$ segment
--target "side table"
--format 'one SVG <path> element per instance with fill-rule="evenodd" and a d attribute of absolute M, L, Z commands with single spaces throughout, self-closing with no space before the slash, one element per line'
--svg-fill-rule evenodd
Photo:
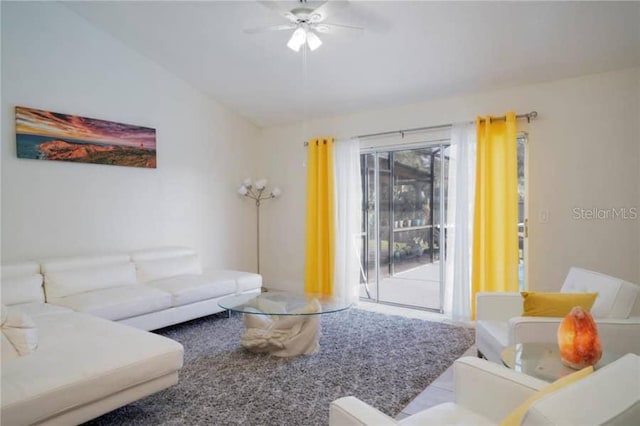
<path fill-rule="evenodd" d="M 555 343 L 521 343 L 515 345 L 509 346 L 504 349 L 501 354 L 501 359 L 504 365 L 516 371 L 550 382 L 552 382 L 564 376 L 576 371 L 564 365 L 561 360 L 558 345 Z M 594 368 L 598 368 L 614 361 L 623 355 L 604 350 L 602 358 Z"/>

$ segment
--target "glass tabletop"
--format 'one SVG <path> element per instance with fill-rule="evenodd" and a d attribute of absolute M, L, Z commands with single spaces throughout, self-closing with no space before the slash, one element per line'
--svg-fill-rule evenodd
<path fill-rule="evenodd" d="M 551 382 L 576 371 L 564 365 L 561 360 L 559 350 L 557 343 L 523 343 L 506 347 L 501 354 L 501 358 L 504 365 L 516 371 L 547 381 Z M 604 350 L 601 360 L 593 367 L 597 369 L 618 359 L 621 355 L 613 352 Z"/>
<path fill-rule="evenodd" d="M 224 309 L 236 312 L 263 315 L 316 315 L 341 311 L 352 307 L 352 302 L 346 300 L 346 299 L 323 295 L 298 293 L 278 291 L 271 291 L 258 294 L 249 294 L 229 296 L 219 301 L 218 305 Z"/>

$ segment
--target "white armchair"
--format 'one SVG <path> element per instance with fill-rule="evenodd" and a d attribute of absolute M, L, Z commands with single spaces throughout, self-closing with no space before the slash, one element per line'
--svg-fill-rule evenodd
<path fill-rule="evenodd" d="M 548 383 L 478 358 L 466 357 L 456 361 L 454 365 L 454 402 L 441 404 L 397 421 L 354 397 L 344 397 L 332 402 L 330 408 L 330 426 L 397 425 L 496 425 L 518 406 Z M 640 424 L 640 388 L 638 380 L 640 376 L 640 356 L 629 354 L 598 370 L 589 376 L 537 400 L 528 410 L 521 425 L 553 425 Z"/>
<path fill-rule="evenodd" d="M 575 267 L 570 269 L 560 292 L 597 292 L 598 294 L 591 311 L 596 322 L 603 348 L 619 354 L 630 353 L 640 354 L 640 286 L 626 282 L 620 279 Z M 490 361 L 501 363 L 500 354 L 505 347 L 518 343 L 541 342 L 557 342 L 556 334 L 561 318 L 537 317 L 522 317 L 522 296 L 518 293 L 478 293 L 476 297 L 476 343 L 479 352 Z"/>

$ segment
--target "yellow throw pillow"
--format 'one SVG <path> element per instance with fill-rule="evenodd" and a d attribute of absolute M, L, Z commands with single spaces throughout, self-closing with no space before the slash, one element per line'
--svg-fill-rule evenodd
<path fill-rule="evenodd" d="M 526 413 L 533 404 L 540 399 L 591 374 L 594 370 L 592 365 L 583 369 L 570 374 L 559 379 L 537 392 L 526 400 L 509 414 L 506 418 L 501 421 L 500 426 L 513 426 L 520 425 Z"/>
<path fill-rule="evenodd" d="M 557 293 L 535 292 L 521 292 L 523 299 L 523 311 L 522 316 L 553 317 L 563 317 L 567 315 L 573 307 L 580 306 L 588 312 L 593 305 L 598 293 Z"/>

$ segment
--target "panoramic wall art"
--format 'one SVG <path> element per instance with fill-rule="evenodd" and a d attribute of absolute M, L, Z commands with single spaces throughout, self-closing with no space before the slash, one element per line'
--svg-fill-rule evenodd
<path fill-rule="evenodd" d="M 16 111 L 16 132 L 17 154 L 19 158 L 90 163 L 133 167 L 156 168 L 156 129 L 47 111 L 17 106 Z"/>

